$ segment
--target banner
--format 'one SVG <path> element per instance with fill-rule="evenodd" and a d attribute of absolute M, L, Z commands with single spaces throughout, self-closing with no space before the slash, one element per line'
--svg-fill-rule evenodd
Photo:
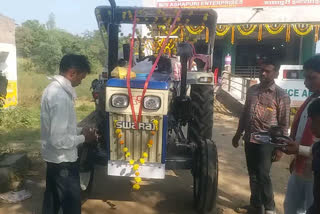
<path fill-rule="evenodd" d="M 320 0 L 194 0 L 184 0 L 180 1 L 172 0 L 157 0 L 157 6 L 160 7 L 170 8 L 174 7 L 191 8 L 215 8 L 238 7 L 258 7 L 279 6 L 311 6 L 320 5 Z"/>

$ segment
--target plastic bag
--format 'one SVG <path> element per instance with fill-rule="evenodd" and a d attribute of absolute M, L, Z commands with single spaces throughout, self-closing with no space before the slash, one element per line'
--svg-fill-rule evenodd
<path fill-rule="evenodd" d="M 117 67 L 111 72 L 111 76 L 117 78 L 122 79 L 126 79 L 127 75 L 127 68 L 125 67 Z M 136 76 L 135 72 L 131 71 L 130 78 L 132 79 L 136 78 Z"/>
<path fill-rule="evenodd" d="M 132 66 L 132 71 L 136 72 L 137 73 L 149 73 L 151 70 L 153 65 L 151 60 L 150 62 L 148 58 L 140 62 L 136 63 L 136 64 L 133 68 Z"/>

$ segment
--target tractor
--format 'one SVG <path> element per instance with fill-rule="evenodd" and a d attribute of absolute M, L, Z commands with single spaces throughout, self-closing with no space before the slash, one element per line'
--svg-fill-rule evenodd
<path fill-rule="evenodd" d="M 113 176 L 132 177 L 136 182 L 132 189 L 139 189 L 140 179 L 165 179 L 165 170 L 174 170 L 179 169 L 190 170 L 193 176 L 194 207 L 200 214 L 216 212 L 216 205 L 218 178 L 218 160 L 217 149 L 212 136 L 213 122 L 214 79 L 212 70 L 213 54 L 217 16 L 214 10 L 200 9 L 169 9 L 129 7 L 117 7 L 114 0 L 110 0 L 110 6 L 100 6 L 96 8 L 95 13 L 101 34 L 108 52 L 106 67 L 99 78 L 92 82 L 92 93 L 96 103 L 96 109 L 91 119 L 101 135 L 96 146 L 88 145 L 79 149 L 79 155 L 81 170 L 81 187 L 84 193 L 90 191 L 94 174 L 94 165 L 102 165 L 106 168 L 107 176 Z M 157 35 L 150 34 L 146 40 L 135 35 L 135 29 L 130 36 L 131 44 L 123 44 L 123 58 L 119 61 L 120 29 L 121 24 L 133 24 L 133 30 L 137 24 L 146 25 L 151 25 L 150 31 L 154 31 Z M 136 73 L 136 77 L 131 77 L 133 64 L 146 61 L 152 64 L 152 69 L 145 73 Z M 113 76 L 112 71 L 126 64 L 126 77 Z M 199 35 L 198 41 L 192 40 L 182 34 L 190 28 Z M 153 55 L 143 55 L 143 51 L 146 47 L 147 40 L 153 42 Z M 173 67 L 172 60 L 178 61 L 178 73 Z M 175 46 L 176 52 L 167 45 L 171 38 L 171 47 Z M 173 36 L 174 32 L 180 36 Z M 138 44 L 138 49 L 133 48 Z"/>

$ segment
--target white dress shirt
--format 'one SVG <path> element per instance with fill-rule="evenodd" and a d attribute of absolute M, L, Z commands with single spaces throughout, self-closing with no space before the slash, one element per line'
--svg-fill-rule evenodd
<path fill-rule="evenodd" d="M 76 115 L 74 107 L 74 100 L 76 97 L 76 93 L 69 80 L 59 74 L 51 79 L 53 80 L 43 92 L 41 103 L 41 132 L 42 152 L 42 156 L 45 161 L 54 163 L 69 162 L 74 162 L 78 159 L 77 146 L 85 141 L 85 137 L 81 134 L 81 128 L 77 128 L 77 124 Z"/>

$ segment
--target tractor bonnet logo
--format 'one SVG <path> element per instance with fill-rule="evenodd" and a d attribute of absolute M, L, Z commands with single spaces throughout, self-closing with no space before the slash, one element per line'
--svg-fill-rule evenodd
<path fill-rule="evenodd" d="M 116 122 L 116 128 L 119 129 L 136 129 L 134 122 L 127 122 L 123 121 L 120 121 Z M 157 129 L 156 128 L 154 124 L 152 123 L 138 123 L 138 129 L 141 130 L 153 131 Z"/>

